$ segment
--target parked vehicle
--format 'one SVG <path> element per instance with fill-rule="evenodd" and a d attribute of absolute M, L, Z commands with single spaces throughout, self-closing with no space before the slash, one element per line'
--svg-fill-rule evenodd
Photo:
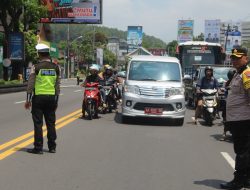
<path fill-rule="evenodd" d="M 84 94 L 82 106 L 82 113 L 84 118 L 85 116 L 85 112 L 87 112 L 87 117 L 90 121 L 91 120 L 94 118 L 98 118 L 98 109 L 101 104 L 101 101 L 99 87 L 99 83 L 87 83 L 84 92 Z"/>
<path fill-rule="evenodd" d="M 213 122 L 216 117 L 217 103 L 217 89 L 201 89 L 202 95 L 203 95 L 202 100 L 203 106 L 202 104 L 203 109 L 202 116 L 203 114 L 203 119 L 204 119 L 206 124 L 210 126 L 212 126 Z"/>
<path fill-rule="evenodd" d="M 124 83 L 123 91 L 122 104 L 122 117 L 124 122 L 129 117 L 154 117 L 169 118 L 174 120 L 176 125 L 183 125 L 186 108 L 185 105 L 184 92 L 181 67 L 177 58 L 172 57 L 158 56 L 136 56 L 131 59 L 128 65 L 127 70 L 127 75 L 126 79 Z"/>

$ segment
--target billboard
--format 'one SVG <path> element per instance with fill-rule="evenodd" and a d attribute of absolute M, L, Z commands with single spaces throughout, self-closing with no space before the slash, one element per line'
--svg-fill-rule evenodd
<path fill-rule="evenodd" d="M 8 37 L 8 56 L 10 59 L 11 60 L 16 60 L 20 61 L 24 60 L 24 38 L 23 33 L 19 32 L 12 32 L 14 33 L 10 33 Z"/>
<path fill-rule="evenodd" d="M 188 41 L 192 41 L 193 39 L 193 31 L 194 21 L 192 20 L 179 20 L 178 23 L 178 33 L 177 40 L 179 43 Z"/>
<path fill-rule="evenodd" d="M 142 26 L 128 26 L 127 35 L 128 52 L 131 52 L 139 48 L 142 44 L 143 35 Z"/>
<path fill-rule="evenodd" d="M 205 40 L 206 42 L 210 42 L 219 43 L 220 41 L 220 20 L 218 19 L 214 20 L 205 20 Z"/>
<path fill-rule="evenodd" d="M 40 22 L 45 23 L 71 23 L 98 24 L 102 24 L 102 0 L 40 0 L 41 5 L 45 6 L 46 10 L 47 8 L 47 13 L 48 17 L 40 19 Z"/>
<path fill-rule="evenodd" d="M 224 40 L 225 38 L 224 42 L 226 50 L 226 52 L 231 53 L 231 50 L 240 46 L 241 44 L 241 22 L 224 22 L 222 26 L 223 30 L 225 31 L 224 34 L 225 35 Z"/>

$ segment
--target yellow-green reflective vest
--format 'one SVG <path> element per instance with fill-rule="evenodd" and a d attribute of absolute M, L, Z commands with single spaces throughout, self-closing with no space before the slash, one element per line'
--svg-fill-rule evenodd
<path fill-rule="evenodd" d="M 55 95 L 55 86 L 57 74 L 55 69 L 40 69 L 40 70 L 37 76 L 36 75 L 35 88 L 35 95 Z"/>

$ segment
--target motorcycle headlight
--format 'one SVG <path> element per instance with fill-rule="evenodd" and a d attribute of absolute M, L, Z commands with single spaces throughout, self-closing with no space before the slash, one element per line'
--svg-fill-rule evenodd
<path fill-rule="evenodd" d="M 184 88 L 171 88 L 169 94 L 169 96 L 178 95 L 184 95 Z"/>
<path fill-rule="evenodd" d="M 124 87 L 124 92 L 126 92 L 136 94 L 140 94 L 139 89 L 139 87 L 138 86 L 126 85 Z"/>

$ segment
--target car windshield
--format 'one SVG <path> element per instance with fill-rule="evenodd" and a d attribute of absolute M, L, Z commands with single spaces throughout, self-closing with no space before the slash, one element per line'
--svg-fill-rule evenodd
<path fill-rule="evenodd" d="M 147 61 L 132 61 L 130 65 L 128 79 L 130 80 L 149 81 L 180 81 L 181 79 L 179 67 L 178 63 L 172 62 L 167 62 Z"/>
<path fill-rule="evenodd" d="M 233 69 L 229 67 L 214 67 L 213 70 L 213 75 L 218 81 L 220 83 L 224 82 L 228 80 L 227 74 L 230 69 Z M 205 68 L 202 68 L 201 71 L 201 79 L 204 75 L 205 77 L 205 71 L 204 73 Z"/>

